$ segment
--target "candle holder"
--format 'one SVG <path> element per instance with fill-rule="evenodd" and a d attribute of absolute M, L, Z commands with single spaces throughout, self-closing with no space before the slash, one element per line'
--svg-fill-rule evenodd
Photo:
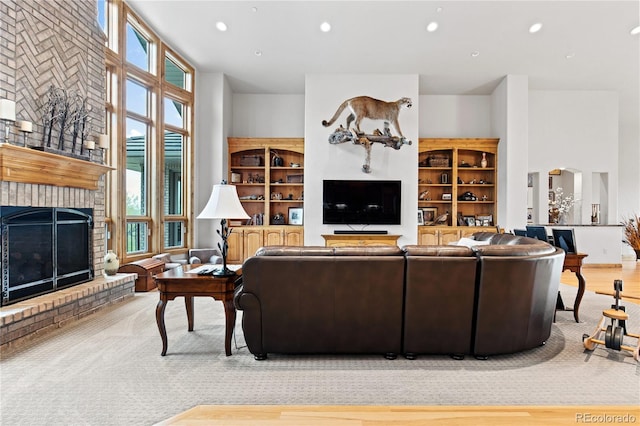
<path fill-rule="evenodd" d="M 23 133 L 23 146 L 27 147 L 27 139 L 28 135 L 26 134 L 34 132 L 33 131 L 33 126 L 32 122 L 28 121 L 17 121 L 16 124 L 17 129 Z"/>
<path fill-rule="evenodd" d="M 109 147 L 109 139 L 108 135 L 104 134 L 100 134 L 99 136 L 98 134 L 98 148 L 100 148 L 102 152 L 102 159 L 103 165 L 106 161 L 106 156 L 105 152 Z"/>
<path fill-rule="evenodd" d="M 91 140 L 85 140 L 83 147 L 88 151 L 88 160 L 92 159 L 91 158 L 91 153 L 95 148 L 95 141 Z"/>

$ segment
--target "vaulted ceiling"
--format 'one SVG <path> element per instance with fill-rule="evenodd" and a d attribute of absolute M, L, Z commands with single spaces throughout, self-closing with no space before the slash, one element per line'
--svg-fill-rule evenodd
<path fill-rule="evenodd" d="M 233 92 L 241 93 L 303 94 L 306 73 L 386 73 L 418 74 L 420 78 L 420 94 L 490 94 L 504 75 L 528 75 L 531 90 L 603 90 L 619 92 L 622 125 L 639 126 L 640 72 L 640 35 L 629 32 L 640 24 L 640 3 L 636 0 L 612 1 L 518 1 L 453 1 L 300 1 L 127 0 L 128 4 L 174 49 L 184 56 L 200 72 L 221 72 L 228 76 Z M 538 21 L 543 27 L 536 33 L 529 33 L 530 26 Z M 321 22 L 330 22 L 331 32 L 321 32 Z M 429 32 L 426 28 L 430 22 L 438 22 L 437 31 Z M 223 32 L 216 28 L 216 22 L 224 22 L 228 29 Z"/>

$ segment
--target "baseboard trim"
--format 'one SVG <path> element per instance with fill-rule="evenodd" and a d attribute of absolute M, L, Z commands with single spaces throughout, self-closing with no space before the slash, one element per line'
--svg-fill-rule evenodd
<path fill-rule="evenodd" d="M 592 263 L 594 264 L 589 263 L 591 264 L 583 264 L 582 268 L 584 269 L 595 268 L 593 269 L 600 268 L 622 268 L 622 264 L 620 263 L 616 263 L 606 264 L 602 263 L 600 264 Z"/>

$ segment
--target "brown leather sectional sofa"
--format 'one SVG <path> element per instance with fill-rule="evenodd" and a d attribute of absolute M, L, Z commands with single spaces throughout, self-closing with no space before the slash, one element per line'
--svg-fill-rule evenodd
<path fill-rule="evenodd" d="M 489 241 L 489 245 L 470 247 L 456 246 L 355 247 L 263 247 L 243 264 L 243 284 L 236 290 L 235 305 L 243 314 L 242 326 L 249 351 L 259 360 L 266 358 L 268 353 L 382 354 L 391 359 L 402 353 L 410 359 L 420 354 L 450 354 L 457 358 L 470 354 L 483 358 L 490 355 L 523 351 L 543 344 L 550 335 L 563 260 L 564 252 L 538 240 L 505 234 L 479 233 L 474 235 L 475 240 Z"/>

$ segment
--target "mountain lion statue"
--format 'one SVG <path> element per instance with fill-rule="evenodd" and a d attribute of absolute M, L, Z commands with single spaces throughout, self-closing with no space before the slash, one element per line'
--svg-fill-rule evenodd
<path fill-rule="evenodd" d="M 384 120 L 385 124 L 385 133 L 390 137 L 389 128 L 389 123 L 393 124 L 400 137 L 404 138 L 398 122 L 398 116 L 401 108 L 404 104 L 408 108 L 412 108 L 412 102 L 410 98 L 405 97 L 393 102 L 388 102 L 380 100 L 367 96 L 359 96 L 344 101 L 338 108 L 334 115 L 329 121 L 323 120 L 321 124 L 325 127 L 332 125 L 339 117 L 345 108 L 349 107 L 351 114 L 347 117 L 346 126 L 348 130 L 350 125 L 355 119 L 355 127 L 358 133 L 362 133 L 360 129 L 360 124 L 363 118 L 367 118 L 373 120 Z"/>

